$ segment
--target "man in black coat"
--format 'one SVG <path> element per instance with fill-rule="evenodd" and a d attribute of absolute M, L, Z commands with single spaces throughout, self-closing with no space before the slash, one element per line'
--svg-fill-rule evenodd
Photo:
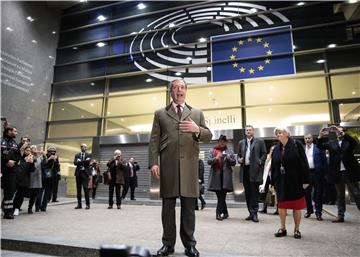
<path fill-rule="evenodd" d="M 344 217 L 346 209 L 345 196 L 345 185 L 347 185 L 350 193 L 353 197 L 359 210 L 360 210 L 360 190 L 358 182 L 360 179 L 360 167 L 354 155 L 354 150 L 357 144 L 356 140 L 345 133 L 343 127 L 333 126 L 319 130 L 318 147 L 322 149 L 328 149 L 329 153 L 329 171 L 328 178 L 330 183 L 334 183 L 337 191 L 337 197 L 338 215 L 337 219 L 332 222 L 337 223 L 344 222 Z M 335 133 L 336 137 L 328 140 L 328 142 L 325 142 L 324 137 L 328 131 Z"/>
<path fill-rule="evenodd" d="M 204 163 L 202 159 L 199 159 L 199 167 L 198 171 L 199 175 L 199 187 L 200 191 L 199 194 L 199 198 L 197 199 L 196 197 L 195 204 L 195 210 L 199 210 L 198 203 L 198 199 L 201 201 L 201 210 L 203 210 L 206 204 L 206 203 L 203 197 L 204 192 L 204 188 L 205 190 L 203 183 L 204 185 Z"/>
<path fill-rule="evenodd" d="M 86 209 L 90 209 L 90 202 L 88 185 L 89 177 L 89 167 L 91 159 L 91 154 L 86 152 L 87 150 L 87 145 L 85 144 L 81 144 L 81 152 L 75 155 L 74 161 L 74 165 L 77 166 L 75 172 L 76 179 L 77 195 L 78 205 L 74 208 L 76 209 L 80 209 L 82 208 L 82 204 L 81 200 L 82 196 L 81 191 L 81 187 L 83 187 L 85 196 L 86 205 Z"/>
<path fill-rule="evenodd" d="M 126 166 L 127 166 L 126 170 L 125 179 L 125 185 L 122 194 L 122 199 L 125 199 L 127 193 L 130 186 L 131 194 L 131 200 L 136 200 L 135 197 L 135 189 L 138 185 L 137 178 L 137 171 L 141 169 L 140 168 L 139 165 L 137 161 L 135 161 L 134 157 L 131 157 L 128 162 Z"/>
<path fill-rule="evenodd" d="M 250 125 L 246 125 L 245 130 L 246 138 L 239 142 L 238 160 L 243 170 L 243 179 L 242 179 L 244 187 L 247 206 L 249 212 L 249 216 L 245 220 L 251 220 L 254 222 L 258 222 L 258 218 L 257 214 L 259 207 L 259 186 L 262 182 L 263 176 L 263 171 L 264 165 L 267 155 L 265 143 L 263 140 L 254 137 L 254 128 Z"/>
<path fill-rule="evenodd" d="M 18 165 L 18 161 L 21 159 L 20 150 L 15 140 L 17 133 L 17 129 L 12 126 L 7 126 L 3 132 L 3 136 L 1 140 L 1 170 L 2 176 L 1 181 L 1 185 L 3 189 L 3 197 L 2 206 L 4 214 L 4 219 L 15 219 L 13 214 L 14 210 L 13 203 L 13 199 L 16 189 L 16 172 Z"/>

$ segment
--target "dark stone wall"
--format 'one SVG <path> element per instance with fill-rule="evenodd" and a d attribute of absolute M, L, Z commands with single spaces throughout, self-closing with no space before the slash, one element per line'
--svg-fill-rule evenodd
<path fill-rule="evenodd" d="M 48 7 L 45 2 L 13 2 L 7 1 L 1 3 L 1 117 L 7 117 L 9 122 L 17 127 L 19 132 L 18 137 L 26 134 L 30 136 L 33 143 L 40 143 L 44 141 L 45 137 L 46 122 L 48 113 L 48 103 L 50 99 L 51 91 L 51 84 L 53 80 L 53 68 L 56 57 L 56 52 L 60 23 L 60 13 Z M 26 19 L 29 15 L 34 19 L 33 23 Z"/>

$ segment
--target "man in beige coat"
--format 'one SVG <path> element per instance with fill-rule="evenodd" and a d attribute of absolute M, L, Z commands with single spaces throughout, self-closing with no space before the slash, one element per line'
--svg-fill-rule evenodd
<path fill-rule="evenodd" d="M 153 175 L 160 179 L 160 194 L 162 198 L 162 216 L 163 234 L 162 238 L 163 246 L 157 251 L 157 256 L 166 256 L 174 252 L 174 247 L 176 239 L 176 229 L 175 212 L 176 198 L 180 196 L 181 208 L 180 236 L 185 249 L 185 255 L 192 257 L 196 257 L 200 255 L 195 247 L 196 243 L 195 239 L 193 235 L 195 230 L 195 198 L 197 198 L 199 193 L 198 172 L 199 141 L 208 142 L 213 138 L 211 132 L 205 125 L 204 115 L 200 110 L 193 108 L 185 103 L 187 88 L 186 82 L 181 79 L 177 79 L 171 82 L 170 90 L 173 101 L 166 107 L 156 111 L 155 114 L 149 146 L 149 166 Z"/>

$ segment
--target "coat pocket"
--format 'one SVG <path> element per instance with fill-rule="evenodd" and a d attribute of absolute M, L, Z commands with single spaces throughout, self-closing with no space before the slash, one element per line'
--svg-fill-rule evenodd
<path fill-rule="evenodd" d="M 168 144 L 168 135 L 163 135 L 162 137 L 161 135 L 160 146 L 160 152 L 166 148 Z"/>

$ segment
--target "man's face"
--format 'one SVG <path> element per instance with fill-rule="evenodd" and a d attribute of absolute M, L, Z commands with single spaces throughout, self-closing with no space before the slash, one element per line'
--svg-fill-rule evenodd
<path fill-rule="evenodd" d="M 81 147 L 81 151 L 84 152 L 87 150 L 87 146 L 83 145 Z"/>
<path fill-rule="evenodd" d="M 251 127 L 246 127 L 245 129 L 245 133 L 248 138 L 250 138 L 254 136 L 254 129 Z"/>
<path fill-rule="evenodd" d="M 306 144 L 307 145 L 311 145 L 313 143 L 313 139 L 312 135 L 309 134 L 304 136 L 304 140 Z"/>
<path fill-rule="evenodd" d="M 30 142 L 29 138 L 25 137 L 23 137 L 22 140 L 22 144 L 25 144 L 26 142 Z"/>
<path fill-rule="evenodd" d="M 130 158 L 129 161 L 130 163 L 134 163 L 134 158 Z"/>
<path fill-rule="evenodd" d="M 8 136 L 12 138 L 16 138 L 17 134 L 17 129 L 15 128 L 13 129 L 8 131 Z"/>
<path fill-rule="evenodd" d="M 226 145 L 226 141 L 224 140 L 219 140 L 218 146 L 219 145 L 221 147 L 225 147 Z"/>
<path fill-rule="evenodd" d="M 289 135 L 285 131 L 279 130 L 276 132 L 276 138 L 280 141 L 284 140 L 284 139 L 288 138 Z"/>
<path fill-rule="evenodd" d="M 171 96 L 173 100 L 176 104 L 183 104 L 185 101 L 187 89 L 185 84 L 183 80 L 175 80 L 173 83 L 171 91 Z"/>

